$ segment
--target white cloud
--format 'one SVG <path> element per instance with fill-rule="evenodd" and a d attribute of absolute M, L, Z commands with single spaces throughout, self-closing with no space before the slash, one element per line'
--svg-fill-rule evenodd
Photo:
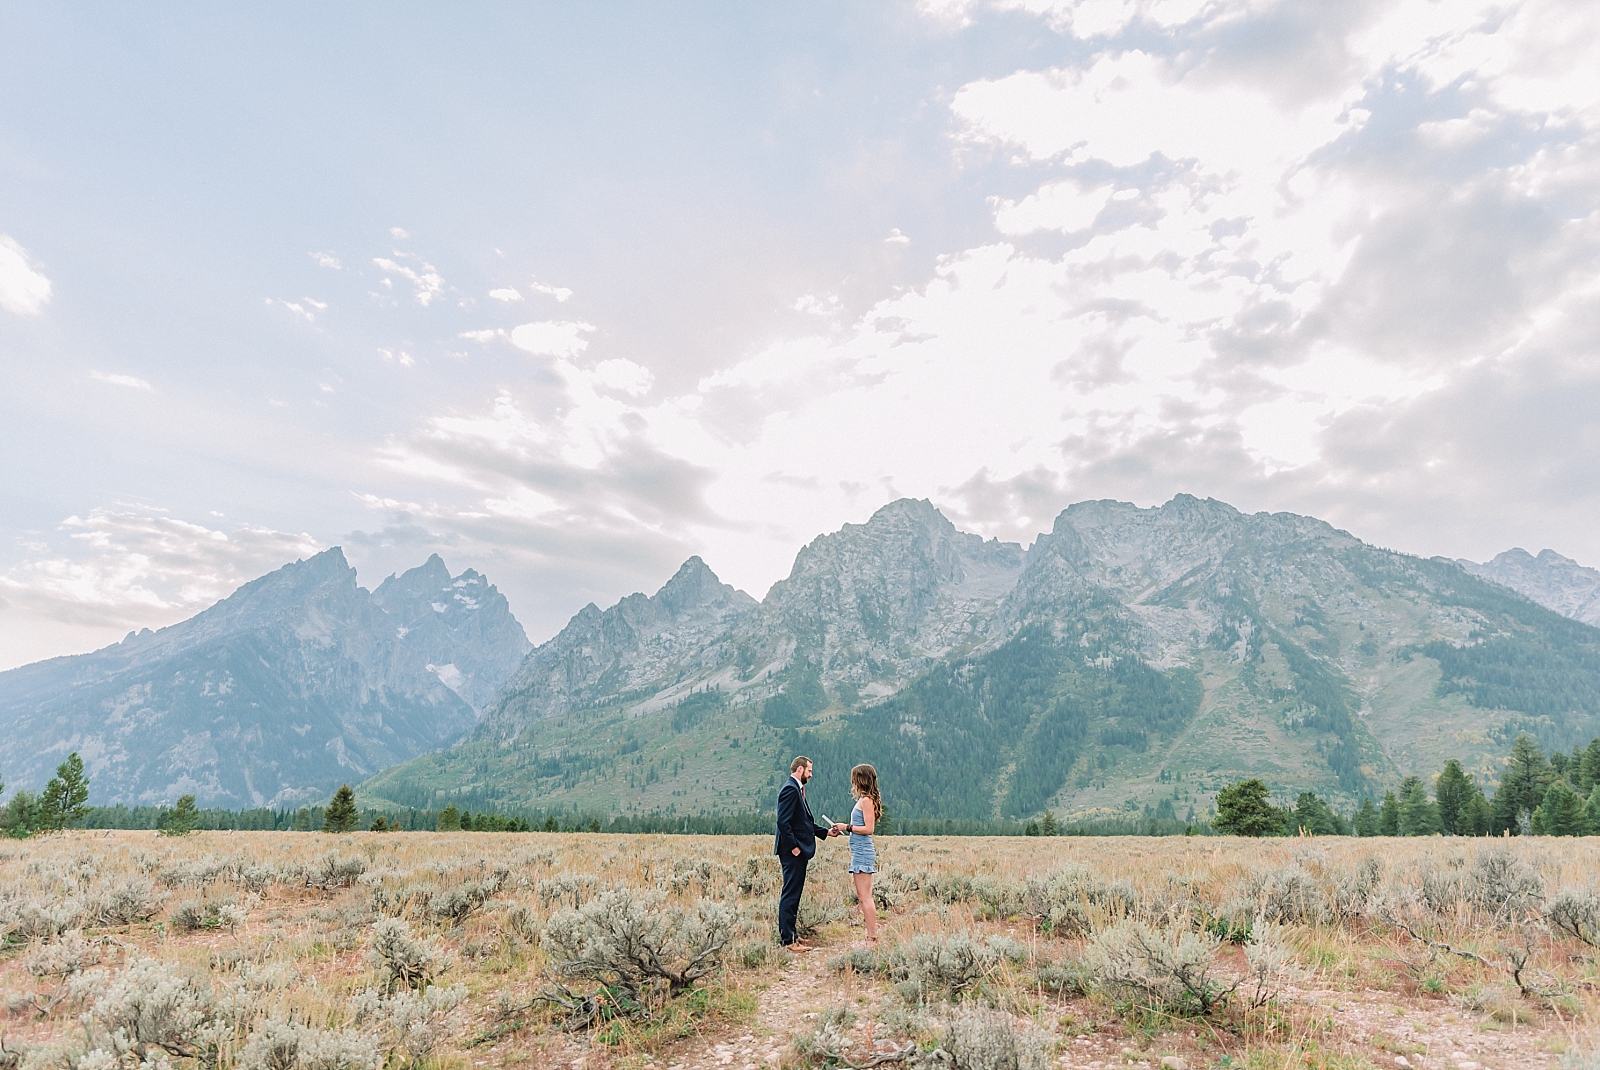
<path fill-rule="evenodd" d="M 554 297 L 559 302 L 565 302 L 573 295 L 573 291 L 565 287 L 554 287 L 535 281 L 530 284 L 530 290 L 535 293 Z"/>
<path fill-rule="evenodd" d="M 442 277 L 432 265 L 418 259 L 419 269 L 414 269 L 387 258 L 374 258 L 373 263 L 386 272 L 406 279 L 414 286 L 416 302 L 425 307 L 444 292 L 445 282 Z M 395 256 L 406 256 L 396 251 Z M 384 283 L 392 281 L 385 278 Z"/>
<path fill-rule="evenodd" d="M 516 289 L 508 287 L 489 290 L 488 297 L 506 303 L 518 303 L 524 300 L 523 295 Z"/>
<path fill-rule="evenodd" d="M 89 370 L 90 379 L 106 383 L 150 392 L 154 389 L 149 382 L 129 375 L 104 373 L 96 370 Z"/>
<path fill-rule="evenodd" d="M 8 235 L 0 234 L 0 307 L 17 315 L 30 316 L 38 314 L 49 301 L 52 293 L 52 283 L 31 262 L 26 250 Z"/>
<path fill-rule="evenodd" d="M 1100 185 L 1085 191 L 1072 182 L 1048 183 L 1032 194 L 1018 201 L 996 201 L 995 224 L 1003 234 L 1021 235 L 1043 230 L 1052 230 L 1071 233 L 1087 229 L 1105 207 L 1109 198 L 1109 186 Z"/>
<path fill-rule="evenodd" d="M 900 228 L 893 228 L 889 236 L 884 239 L 886 244 L 909 245 L 911 239 L 901 232 Z"/>
<path fill-rule="evenodd" d="M 402 228 L 398 227 L 391 227 L 389 232 L 394 239 L 401 240 L 409 239 L 411 236 L 409 232 Z"/>
<path fill-rule="evenodd" d="M 458 337 L 482 343 L 486 343 L 506 335 L 505 331 L 498 329 L 478 329 L 460 332 Z"/>
<path fill-rule="evenodd" d="M 653 375 L 648 369 L 628 360 L 619 358 L 603 361 L 597 364 L 593 370 L 593 379 L 600 386 L 634 395 L 644 394 L 649 391 L 653 383 Z"/>
<path fill-rule="evenodd" d="M 399 351 L 380 347 L 377 351 L 384 361 L 390 363 L 396 363 L 403 367 L 412 367 L 416 363 L 414 358 L 409 353 L 402 350 Z"/>
<path fill-rule="evenodd" d="M 521 325 L 511 330 L 510 339 L 515 346 L 533 354 L 569 358 L 582 353 L 588 347 L 588 340 L 581 336 L 595 330 L 594 325 L 576 321 L 541 321 Z"/>
<path fill-rule="evenodd" d="M 334 270 L 339 270 L 343 267 L 338 257 L 331 252 L 312 252 L 308 254 L 319 266 Z"/>
<path fill-rule="evenodd" d="M 193 615 L 262 573 L 322 550 L 320 542 L 308 534 L 291 534 L 249 525 L 226 532 L 173 517 L 163 511 L 120 505 L 92 510 L 86 517 L 70 516 L 59 526 L 63 544 L 21 562 L 0 577 L 0 627 L 7 658 L 26 660 L 33 649 L 28 632 L 47 630 L 55 643 L 66 641 L 83 648 L 116 641 L 127 628 L 164 626 Z"/>

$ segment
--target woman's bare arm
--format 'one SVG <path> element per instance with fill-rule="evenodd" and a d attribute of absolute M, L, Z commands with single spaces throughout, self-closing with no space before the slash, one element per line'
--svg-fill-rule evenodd
<path fill-rule="evenodd" d="M 872 835 L 875 827 L 875 808 L 870 797 L 863 796 L 858 803 L 863 815 L 863 825 L 858 826 L 864 830 L 864 835 Z"/>

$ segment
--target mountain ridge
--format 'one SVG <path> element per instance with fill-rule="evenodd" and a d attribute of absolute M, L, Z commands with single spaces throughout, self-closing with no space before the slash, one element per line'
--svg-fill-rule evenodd
<path fill-rule="evenodd" d="M 321 799 L 343 780 L 356 780 L 452 740 L 477 722 L 472 697 L 499 685 L 530 646 L 500 593 L 472 570 L 452 578 L 440 559 L 385 581 L 383 603 L 359 585 L 340 548 L 335 547 L 252 580 L 201 613 L 158 631 L 141 631 L 100 650 L 0 672 L 0 767 L 14 786 L 38 786 L 69 750 L 83 756 L 99 803 L 164 804 L 190 792 L 204 805 L 280 806 Z"/>

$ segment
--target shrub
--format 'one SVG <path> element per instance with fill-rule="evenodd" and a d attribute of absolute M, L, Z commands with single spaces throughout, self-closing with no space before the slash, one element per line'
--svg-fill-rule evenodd
<path fill-rule="evenodd" d="M 436 938 L 414 939 L 404 921 L 386 917 L 373 925 L 374 938 L 369 960 L 383 967 L 387 974 L 387 989 L 423 989 L 449 969 L 450 964 Z"/>
<path fill-rule="evenodd" d="M 86 1021 L 91 1043 L 118 1056 L 128 1056 L 153 1045 L 174 1056 L 195 1057 L 205 1051 L 218 1030 L 213 999 L 209 988 L 171 966 L 151 959 L 134 959 L 104 988 Z"/>
<path fill-rule="evenodd" d="M 912 942 L 911 972 L 913 980 L 920 982 L 924 989 L 941 990 L 958 999 L 976 992 L 984 981 L 998 968 L 1000 954 L 987 944 L 976 941 L 967 932 L 958 932 L 943 938 L 931 935 L 917 935 Z"/>
<path fill-rule="evenodd" d="M 951 1056 L 957 1070 L 1049 1070 L 1051 1040 L 1044 1032 L 1029 1024 L 1018 1027 L 1010 1015 L 998 1010 L 967 1008 L 954 1015 L 947 1024 L 942 1046 Z"/>
<path fill-rule="evenodd" d="M 428 900 L 428 912 L 436 918 L 459 923 L 489 900 L 498 889 L 498 882 L 491 880 L 479 881 L 468 881 L 435 894 Z"/>
<path fill-rule="evenodd" d="M 101 945 L 99 941 L 86 941 L 80 933 L 73 932 L 54 942 L 37 944 L 24 958 L 24 967 L 35 977 L 65 979 L 100 961 Z"/>
<path fill-rule="evenodd" d="M 558 975 L 596 981 L 618 990 L 633 1003 L 643 1006 L 646 984 L 665 982 L 670 998 L 721 966 L 721 954 L 738 921 L 733 909 L 709 899 L 698 902 L 696 911 L 662 908 L 660 896 L 638 896 L 624 889 L 602 893 L 582 908 L 559 913 L 550 920 L 544 941 Z"/>
<path fill-rule="evenodd" d="M 375 1040 L 352 1031 L 334 1032 L 280 1019 L 269 1019 L 253 1030 L 239 1051 L 235 1065 L 238 1070 L 378 1070 L 384 1063 Z"/>
<path fill-rule="evenodd" d="M 1210 978 L 1219 941 L 1211 934 L 1197 934 L 1177 925 L 1157 931 L 1138 921 L 1124 920 L 1098 934 L 1089 945 L 1083 963 L 1096 984 L 1115 997 L 1146 1005 L 1154 1009 L 1181 1015 L 1209 1015 L 1232 991 Z"/>
<path fill-rule="evenodd" d="M 1507 913 L 1526 906 L 1539 898 L 1543 891 L 1542 879 L 1532 867 L 1514 858 L 1507 849 L 1499 848 L 1480 851 L 1475 859 L 1471 874 L 1472 896 L 1479 905 L 1497 915 Z"/>
<path fill-rule="evenodd" d="M 1247 884 L 1246 896 L 1253 900 L 1256 914 L 1270 921 L 1289 922 L 1307 922 L 1319 920 L 1322 915 L 1322 896 L 1317 881 L 1303 867 L 1293 865 L 1256 873 Z"/>
<path fill-rule="evenodd" d="M 844 1061 L 844 1050 L 848 1043 L 848 1033 L 856 1018 L 854 1011 L 847 1005 L 838 1005 L 827 1009 L 818 1015 L 817 1022 L 810 1031 L 796 1036 L 792 1043 L 793 1051 L 802 1064 L 836 1064 Z"/>
<path fill-rule="evenodd" d="M 246 916 L 244 911 L 235 904 L 216 900 L 187 900 L 172 910 L 169 916 L 171 922 L 180 932 L 191 932 L 202 929 L 225 929 L 232 931 L 244 922 Z"/>
<path fill-rule="evenodd" d="M 1600 947 L 1600 896 L 1593 887 L 1583 889 L 1564 889 L 1551 900 L 1547 909 L 1546 919 L 1553 928 L 1591 947 Z"/>
<path fill-rule="evenodd" d="M 578 909 L 583 905 L 584 901 L 593 896 L 597 886 L 597 880 L 593 875 L 564 874 L 540 882 L 536 888 L 541 904 L 546 907 L 557 904 L 570 902 L 572 909 Z"/>
<path fill-rule="evenodd" d="M 366 860 L 356 856 L 341 858 L 337 851 L 330 851 L 320 859 L 308 865 L 305 871 L 305 886 L 329 890 L 348 886 L 364 873 L 367 867 Z"/>
<path fill-rule="evenodd" d="M 165 898 L 148 879 L 140 878 L 129 878 L 106 890 L 90 900 L 87 913 L 96 925 L 117 926 L 147 921 L 158 913 Z"/>
<path fill-rule="evenodd" d="M 467 998 L 466 985 L 459 984 L 448 987 L 432 986 L 419 993 L 405 989 L 386 995 L 368 988 L 350 1001 L 356 1024 L 377 1030 L 382 1035 L 389 1050 L 403 1050 L 413 1062 L 427 1057 L 448 1032 L 450 1014 Z"/>

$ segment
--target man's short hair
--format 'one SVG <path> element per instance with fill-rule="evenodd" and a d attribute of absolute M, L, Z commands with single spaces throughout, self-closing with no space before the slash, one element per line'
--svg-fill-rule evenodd
<path fill-rule="evenodd" d="M 791 764 L 791 775 L 806 765 L 811 764 L 811 759 L 802 755 L 795 757 Z"/>

